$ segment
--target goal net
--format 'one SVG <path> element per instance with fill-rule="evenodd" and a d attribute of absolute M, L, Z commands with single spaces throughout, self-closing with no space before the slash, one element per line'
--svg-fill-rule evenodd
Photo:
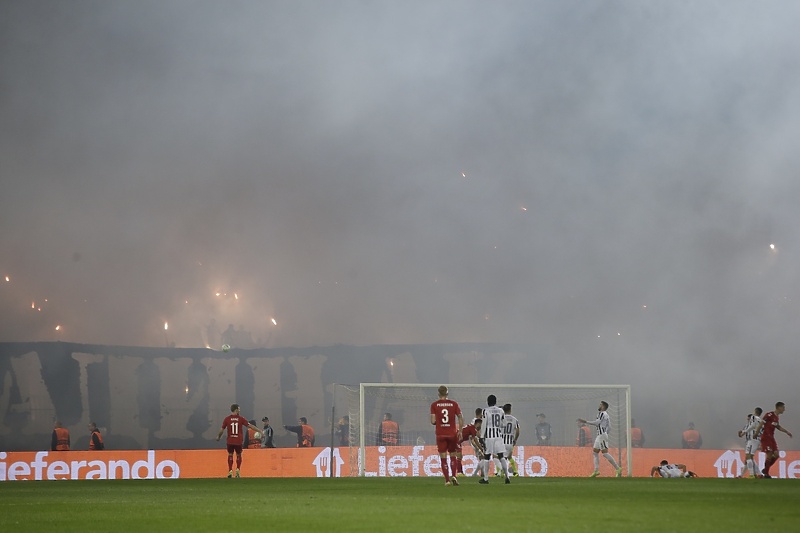
<path fill-rule="evenodd" d="M 520 421 L 521 431 L 517 446 L 538 446 L 535 428 L 540 421 L 548 422 L 551 434 L 549 446 L 570 446 L 583 445 L 590 448 L 594 442 L 595 432 L 592 426 L 589 441 L 580 442 L 580 425 L 576 419 L 595 420 L 600 401 L 606 401 L 612 423 L 609 446 L 610 453 L 630 476 L 632 469 L 629 431 L 631 418 L 629 385 L 510 385 L 463 384 L 449 386 L 449 398 L 459 402 L 466 425 L 472 421 L 476 410 L 486 407 L 487 396 L 494 394 L 497 399 L 497 405 L 512 404 L 512 414 Z M 334 395 L 334 409 L 339 417 L 347 415 L 349 419 L 348 431 L 350 475 L 365 475 L 364 468 L 371 454 L 378 455 L 381 443 L 381 424 L 387 412 L 400 427 L 398 446 L 435 446 L 434 428 L 430 423 L 430 404 L 438 398 L 437 390 L 440 384 L 407 384 L 363 383 L 357 386 L 336 385 Z M 544 413 L 544 420 L 536 416 Z"/>

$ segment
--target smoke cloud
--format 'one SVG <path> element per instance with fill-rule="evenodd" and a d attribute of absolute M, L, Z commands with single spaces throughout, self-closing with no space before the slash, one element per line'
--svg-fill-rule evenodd
<path fill-rule="evenodd" d="M 58 340 L 107 344 L 217 348 L 218 336 L 230 323 L 254 347 L 465 342 L 530 343 L 547 347 L 545 382 L 632 383 L 638 425 L 663 434 L 664 444 L 678 445 L 681 427 L 690 420 L 732 443 L 747 411 L 785 401 L 789 428 L 797 402 L 799 220 L 796 140 L 800 121 L 800 47 L 795 28 L 800 8 L 795 2 L 675 1 L 669 3 L 544 1 L 371 3 L 158 1 L 116 2 L 41 0 L 0 3 L 0 341 Z"/>

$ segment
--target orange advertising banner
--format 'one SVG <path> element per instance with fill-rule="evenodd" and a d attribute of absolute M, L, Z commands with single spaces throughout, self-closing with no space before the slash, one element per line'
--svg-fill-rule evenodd
<path fill-rule="evenodd" d="M 0 481 L 84 479 L 160 479 L 225 477 L 228 471 L 226 450 L 222 449 L 209 450 L 74 451 L 66 452 L 0 452 Z M 357 471 L 358 457 L 356 448 L 273 448 L 244 450 L 241 477 L 335 477 L 355 475 Z M 701 477 L 736 477 L 744 465 L 744 452 L 738 450 L 633 449 L 632 476 L 648 477 L 652 466 L 665 459 L 671 463 L 681 463 Z M 519 446 L 513 450 L 521 477 L 586 477 L 594 470 L 591 448 Z M 442 476 L 441 465 L 435 446 L 400 446 L 396 447 L 366 447 L 364 475 L 370 477 L 415 476 L 423 477 Z M 771 471 L 772 477 L 800 479 L 800 451 L 783 452 Z M 477 467 L 477 458 L 471 453 L 465 453 L 463 463 L 466 475 L 472 475 Z M 610 477 L 615 474 L 608 461 L 600 456 L 601 476 Z M 763 466 L 764 455 L 760 452 L 756 457 L 760 470 Z M 622 453 L 622 464 L 627 474 L 627 459 Z M 620 459 L 619 450 L 610 450 L 616 460 Z"/>

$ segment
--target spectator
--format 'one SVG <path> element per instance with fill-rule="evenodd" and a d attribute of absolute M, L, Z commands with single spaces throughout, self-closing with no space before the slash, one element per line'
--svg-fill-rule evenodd
<path fill-rule="evenodd" d="M 537 416 L 537 424 L 535 427 L 536 444 L 540 446 L 549 446 L 551 442 L 551 425 L 546 421 L 546 417 L 544 413 L 539 413 Z"/>
<path fill-rule="evenodd" d="M 702 437 L 699 431 L 695 430 L 694 422 L 689 422 L 688 427 L 682 434 L 682 448 L 687 449 L 697 449 L 701 448 L 702 444 Z"/>
<path fill-rule="evenodd" d="M 337 423 L 336 431 L 339 441 L 339 446 L 346 447 L 350 445 L 350 426 L 349 415 L 345 415 L 341 417 Z"/>
<path fill-rule="evenodd" d="M 266 416 L 262 418 L 263 427 L 262 432 L 262 448 L 275 448 L 273 440 L 274 434 L 274 430 L 270 424 L 269 418 Z"/>

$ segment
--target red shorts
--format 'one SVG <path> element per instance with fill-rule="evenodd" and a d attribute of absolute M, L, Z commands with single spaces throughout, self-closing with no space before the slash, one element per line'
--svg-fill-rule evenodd
<path fill-rule="evenodd" d="M 233 444 L 227 444 L 227 450 L 228 454 L 233 454 L 234 452 L 238 455 L 242 455 L 242 446 L 240 443 L 239 445 Z"/>
<path fill-rule="evenodd" d="M 440 454 L 448 452 L 453 454 L 457 449 L 458 444 L 456 435 L 446 436 L 441 435 L 437 435 L 436 439 L 438 451 Z"/>
<path fill-rule="evenodd" d="M 761 451 L 765 453 L 770 453 L 777 452 L 778 450 L 777 444 L 774 437 L 762 436 L 761 441 Z"/>

